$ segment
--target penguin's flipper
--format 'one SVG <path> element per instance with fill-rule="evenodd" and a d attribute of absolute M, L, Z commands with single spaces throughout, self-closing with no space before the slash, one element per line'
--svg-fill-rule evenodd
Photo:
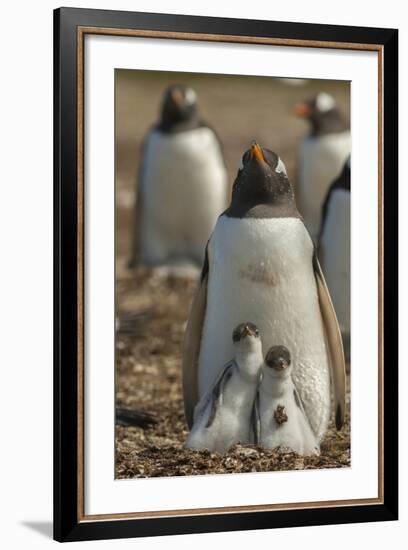
<path fill-rule="evenodd" d="M 223 398 L 223 394 L 227 383 L 231 376 L 236 365 L 235 361 L 231 361 L 227 363 L 220 373 L 210 391 L 210 399 L 206 402 L 211 401 L 211 409 L 206 424 L 206 428 L 209 428 L 212 424 L 217 414 L 218 409 L 222 404 Z"/>
<path fill-rule="evenodd" d="M 302 400 L 295 386 L 294 387 L 294 391 L 293 391 L 295 402 L 298 408 L 299 408 L 306 418 L 308 418 L 307 417 Z"/>
<path fill-rule="evenodd" d="M 346 384 L 345 361 L 341 334 L 336 315 L 330 296 L 316 253 L 315 251 L 313 259 L 313 264 L 316 281 L 321 312 L 329 350 L 331 367 L 332 380 L 334 389 L 335 409 L 335 419 L 336 427 L 339 431 L 344 424 L 345 408 L 345 388 Z"/>
<path fill-rule="evenodd" d="M 183 375 L 183 391 L 185 414 L 188 426 L 191 430 L 194 418 L 194 409 L 198 401 L 198 361 L 201 343 L 202 330 L 205 316 L 207 297 L 208 275 L 208 254 L 206 248 L 204 264 L 199 285 L 193 300 L 184 338 L 182 367 Z"/>
<path fill-rule="evenodd" d="M 294 390 L 293 392 L 296 405 L 300 410 L 311 431 L 313 432 L 313 429 L 310 423 L 310 421 L 307 415 L 304 407 L 303 402 L 299 393 L 295 386 L 294 385 Z"/>
<path fill-rule="evenodd" d="M 222 404 L 223 394 L 226 383 L 229 379 L 232 373 L 231 367 L 235 366 L 235 361 L 231 361 L 224 366 L 224 367 L 218 375 L 210 388 L 200 399 L 194 409 L 194 425 L 204 414 L 210 408 L 209 414 L 206 423 L 206 428 L 211 426 L 217 413 L 219 405 Z"/>
<path fill-rule="evenodd" d="M 258 445 L 260 441 L 260 423 L 259 400 L 259 391 L 257 391 L 254 401 L 251 417 L 251 424 L 254 442 L 253 440 L 254 445 Z"/>

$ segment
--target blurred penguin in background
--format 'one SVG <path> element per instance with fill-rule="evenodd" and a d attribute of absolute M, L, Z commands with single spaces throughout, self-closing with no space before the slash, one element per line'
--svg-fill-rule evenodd
<path fill-rule="evenodd" d="M 212 231 L 218 216 L 225 207 L 228 198 L 227 175 L 220 143 L 214 131 L 204 123 L 199 114 L 196 94 L 191 88 L 181 85 L 173 85 L 166 90 L 163 97 L 160 120 L 147 134 L 144 140 L 140 167 L 132 241 L 132 252 L 128 267 L 133 267 L 138 263 L 153 267 L 189 264 L 201 266 L 204 256 L 206 243 Z"/>
<path fill-rule="evenodd" d="M 312 99 L 295 105 L 295 114 L 306 119 L 310 125 L 310 133 L 300 144 L 298 156 L 298 178 L 296 190 L 297 205 L 313 240 L 317 242 L 321 220 L 321 211 L 323 203 L 330 185 L 340 172 L 350 152 L 351 140 L 349 124 L 339 110 L 333 97 L 326 93 L 322 92 Z"/>
<path fill-rule="evenodd" d="M 350 360 L 350 156 L 340 174 L 333 182 L 326 197 L 322 211 L 322 220 L 319 241 L 319 253 L 323 270 L 333 303 L 342 334 L 345 354 L 347 359 Z"/>

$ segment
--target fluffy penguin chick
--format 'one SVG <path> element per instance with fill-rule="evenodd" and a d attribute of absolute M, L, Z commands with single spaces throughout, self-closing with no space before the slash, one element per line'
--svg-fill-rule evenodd
<path fill-rule="evenodd" d="M 221 211 L 225 208 L 227 199 L 227 175 L 220 143 L 214 131 L 200 119 L 196 95 L 192 89 L 181 85 L 173 85 L 166 90 L 163 101 L 160 122 L 147 135 L 144 141 L 138 186 L 131 258 L 129 266 L 134 267 L 137 257 L 143 264 L 151 266 L 176 265 L 190 262 L 198 266 L 202 263 L 207 240 Z"/>
<path fill-rule="evenodd" d="M 302 404 L 291 377 L 292 370 L 290 354 L 287 348 L 283 346 L 272 346 L 267 354 L 262 369 L 262 379 L 256 399 L 256 440 L 261 446 L 271 449 L 279 447 L 288 448 L 301 455 L 319 454 L 319 444 L 306 417 Z"/>
<path fill-rule="evenodd" d="M 197 405 L 194 412 L 194 424 L 186 442 L 186 448 L 203 449 L 208 449 L 212 451 L 225 452 L 233 445 L 237 443 L 249 443 L 252 438 L 251 420 L 254 400 L 258 384 L 260 371 L 263 361 L 261 341 L 257 327 L 253 324 L 248 322 L 237 326 L 233 333 L 233 343 L 235 358 L 226 365 L 209 391 L 205 393 Z"/>

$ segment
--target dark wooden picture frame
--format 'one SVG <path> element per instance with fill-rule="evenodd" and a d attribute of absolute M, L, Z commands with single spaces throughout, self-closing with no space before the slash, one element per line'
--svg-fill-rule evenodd
<path fill-rule="evenodd" d="M 398 436 L 397 413 L 398 378 L 398 311 L 397 307 L 398 247 L 398 179 L 398 30 L 392 29 L 354 27 L 127 12 L 61 8 L 54 12 L 54 331 L 54 538 L 59 541 L 66 541 L 271 528 L 280 527 L 395 520 L 398 516 Z M 283 505 L 190 511 L 182 510 L 169 513 L 151 513 L 93 517 L 84 515 L 83 431 L 83 324 L 84 294 L 83 275 L 84 257 L 83 166 L 83 44 L 85 34 L 99 34 L 246 43 L 377 51 L 379 63 L 378 97 L 379 101 L 379 164 L 378 169 L 379 191 L 379 386 L 379 498 L 361 500 Z M 384 369 L 385 352 L 388 363 Z"/>

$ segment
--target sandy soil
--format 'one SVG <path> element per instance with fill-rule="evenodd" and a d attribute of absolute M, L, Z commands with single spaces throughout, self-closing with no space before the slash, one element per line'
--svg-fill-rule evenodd
<path fill-rule="evenodd" d="M 129 256 L 135 181 L 139 159 L 139 148 L 145 130 L 154 122 L 162 89 L 171 82 L 188 82 L 197 90 L 205 117 L 216 127 L 224 145 L 225 156 L 231 184 L 241 155 L 255 136 L 262 144 L 278 151 L 286 163 L 291 181 L 296 181 L 296 146 L 307 127 L 290 116 L 291 105 L 323 88 L 333 94 L 347 113 L 348 109 L 348 86 L 344 83 L 310 81 L 301 86 L 288 86 L 270 79 L 232 77 L 227 83 L 221 76 L 215 81 L 203 76 L 151 73 L 146 76 L 127 71 L 118 71 L 116 94 L 116 142 L 117 146 L 116 181 L 116 289 L 117 311 L 116 360 L 116 406 L 149 415 L 152 424 L 143 427 L 116 425 L 116 477 L 121 478 L 300 469 L 346 467 L 350 465 L 349 412 L 342 432 L 336 432 L 332 424 L 322 444 L 320 457 L 300 457 L 293 453 L 280 453 L 249 446 L 237 446 L 224 455 L 182 449 L 187 433 L 183 410 L 181 386 L 181 345 L 195 283 L 194 278 L 169 276 L 144 268 L 131 271 L 125 267 Z"/>

